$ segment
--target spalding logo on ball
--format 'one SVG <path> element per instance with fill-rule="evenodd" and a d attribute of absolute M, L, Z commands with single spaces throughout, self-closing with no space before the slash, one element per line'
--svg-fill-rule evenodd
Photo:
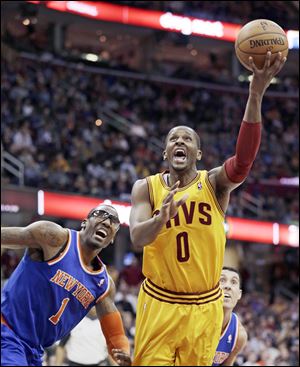
<path fill-rule="evenodd" d="M 235 42 L 235 50 L 237 57 L 243 66 L 250 70 L 249 63 L 249 56 L 253 57 L 254 64 L 260 69 L 263 68 L 265 62 L 265 58 L 268 51 L 271 51 L 271 64 L 275 61 L 277 53 L 281 52 L 283 57 L 287 57 L 289 48 L 287 37 L 283 29 L 275 22 L 265 19 L 259 19 L 250 22 L 243 26 L 239 32 Z"/>

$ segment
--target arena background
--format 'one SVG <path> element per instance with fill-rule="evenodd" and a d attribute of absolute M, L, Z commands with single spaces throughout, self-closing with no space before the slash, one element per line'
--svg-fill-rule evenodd
<path fill-rule="evenodd" d="M 250 73 L 239 64 L 234 52 L 234 40 L 239 27 L 251 20 L 261 18 L 273 20 L 287 31 L 290 48 L 287 63 L 271 85 L 263 100 L 263 134 L 261 147 L 249 178 L 232 196 L 226 219 L 227 243 L 225 264 L 240 269 L 243 282 L 243 297 L 236 310 L 249 335 L 247 346 L 236 361 L 236 365 L 299 366 L 299 129 L 299 96 L 298 92 L 299 64 L 299 1 L 285 1 L 238 2 L 232 1 L 121 1 L 99 2 L 71 1 L 1 1 L 1 226 L 24 226 L 38 219 L 52 220 L 64 226 L 79 229 L 80 221 L 93 206 L 104 201 L 112 202 L 117 208 L 123 224 L 114 246 L 104 250 L 102 257 L 117 285 L 117 305 L 122 313 L 129 339 L 133 342 L 135 317 L 136 297 L 141 279 L 141 254 L 134 251 L 130 242 L 128 227 L 131 188 L 135 180 L 165 168 L 161 158 L 164 136 L 171 127 L 178 123 L 192 126 L 201 135 L 203 156 L 198 168 L 210 169 L 219 165 L 234 152 L 236 138 L 246 103 Z M 1 249 L 1 285 L 6 281 L 20 260 L 22 253 Z M 44 364 L 55 364 L 55 346 L 47 351 Z"/>

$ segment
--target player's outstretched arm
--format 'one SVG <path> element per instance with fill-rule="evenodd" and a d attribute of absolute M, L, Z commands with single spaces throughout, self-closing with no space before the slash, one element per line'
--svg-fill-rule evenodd
<path fill-rule="evenodd" d="M 146 179 L 136 181 L 133 187 L 131 196 L 132 202 L 132 207 L 130 215 L 130 233 L 132 242 L 135 248 L 141 248 L 146 245 L 153 242 L 166 222 L 177 214 L 178 208 L 187 200 L 187 195 L 184 195 L 180 200 L 176 201 L 174 200 L 174 196 L 178 191 L 179 181 L 174 184 L 171 188 L 170 191 L 163 201 L 162 206 L 158 215 L 152 217 L 152 210 L 149 195 L 148 185 Z"/>
<path fill-rule="evenodd" d="M 245 111 L 243 120 L 249 122 L 262 122 L 261 113 L 261 107 L 262 99 L 274 76 L 278 74 L 283 67 L 287 59 L 286 57 L 282 57 L 281 51 L 278 53 L 275 62 L 270 66 L 271 57 L 271 53 L 269 51 L 266 56 L 264 67 L 262 69 L 258 69 L 255 65 L 252 57 L 249 57 L 249 64 L 253 72 L 253 76 L 249 86 L 249 96 Z"/>
<path fill-rule="evenodd" d="M 115 290 L 115 286 L 113 281 L 110 277 L 110 289 L 108 295 L 97 303 L 96 308 L 98 318 L 100 322 L 102 331 L 105 337 L 108 349 L 110 355 L 118 365 L 123 366 L 130 366 L 131 364 L 130 349 L 129 342 L 125 334 L 121 316 L 114 303 Z"/>
<path fill-rule="evenodd" d="M 1 227 L 1 247 L 14 249 L 28 247 L 34 248 L 59 247 L 66 243 L 68 239 L 68 230 L 53 222 L 47 221 L 37 221 L 25 227 Z"/>
<path fill-rule="evenodd" d="M 223 363 L 222 366 L 233 366 L 234 363 L 238 355 L 244 348 L 247 342 L 248 338 L 247 332 L 246 331 L 242 324 L 241 324 L 239 320 L 239 328 L 238 335 L 235 347 L 234 348 L 228 357 Z"/>
<path fill-rule="evenodd" d="M 249 95 L 241 127 L 239 133 L 236 146 L 236 154 L 227 160 L 222 167 L 218 167 L 209 172 L 209 177 L 217 192 L 231 191 L 240 185 L 246 178 L 251 168 L 257 154 L 259 148 L 261 137 L 261 107 L 264 94 L 274 76 L 279 73 L 287 59 L 282 57 L 281 53 L 278 53 L 276 61 L 270 66 L 271 54 L 269 51 L 266 56 L 264 67 L 258 70 L 250 56 L 249 63 L 253 73 L 253 77 L 250 83 L 249 90 Z"/>

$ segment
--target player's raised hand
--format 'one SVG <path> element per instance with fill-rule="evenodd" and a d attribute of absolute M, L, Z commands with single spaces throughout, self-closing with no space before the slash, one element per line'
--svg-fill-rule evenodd
<path fill-rule="evenodd" d="M 249 66 L 253 72 L 253 78 L 250 84 L 250 93 L 254 93 L 262 97 L 270 84 L 273 77 L 279 73 L 285 63 L 287 59 L 286 57 L 282 57 L 282 53 L 278 52 L 276 59 L 271 66 L 271 52 L 267 52 L 265 63 L 262 69 L 258 69 L 254 63 L 253 58 L 249 56 Z"/>
<path fill-rule="evenodd" d="M 161 220 L 165 223 L 176 215 L 180 206 L 185 203 L 189 195 L 185 194 L 180 200 L 176 201 L 174 199 L 174 195 L 178 192 L 178 188 L 181 181 L 177 181 L 171 188 L 170 192 L 168 194 L 163 201 L 159 216 L 160 216 Z"/>
<path fill-rule="evenodd" d="M 113 359 L 117 362 L 119 366 L 131 366 L 131 359 L 129 355 L 122 350 L 120 349 L 112 349 L 112 355 Z"/>

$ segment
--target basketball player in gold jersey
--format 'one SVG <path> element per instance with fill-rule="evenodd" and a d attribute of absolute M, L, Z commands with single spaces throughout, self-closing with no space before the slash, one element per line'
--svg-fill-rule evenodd
<path fill-rule="evenodd" d="M 271 54 L 267 53 L 264 68 L 259 70 L 255 67 L 252 58 L 248 58 L 254 75 L 249 87 L 249 95 L 236 146 L 236 154 L 230 158 L 221 166 L 208 171 L 197 171 L 196 162 L 201 159 L 200 140 L 196 132 L 187 126 L 178 126 L 171 129 L 167 136 L 163 158 L 168 161 L 169 170 L 137 181 L 132 188 L 132 208 L 130 216 L 130 233 L 134 247 L 144 249 L 143 264 L 143 272 L 146 278 L 141 288 L 138 301 L 134 360 L 133 365 L 140 366 L 211 366 L 220 337 L 223 319 L 223 298 L 219 283 L 223 262 L 225 244 L 224 217 L 228 204 L 231 191 L 237 187 L 245 180 L 252 165 L 259 147 L 261 134 L 261 105 L 263 96 L 272 79 L 282 68 L 286 60 L 279 52 L 274 64 L 270 65 Z"/>

